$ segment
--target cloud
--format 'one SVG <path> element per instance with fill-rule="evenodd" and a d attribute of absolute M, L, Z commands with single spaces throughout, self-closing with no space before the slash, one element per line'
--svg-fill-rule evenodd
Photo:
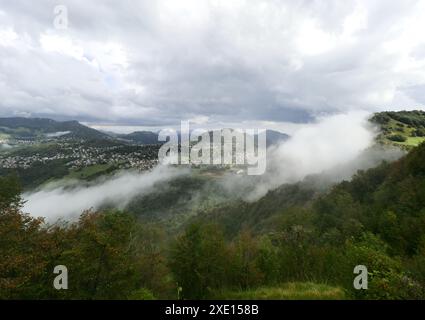
<path fill-rule="evenodd" d="M 120 172 L 112 177 L 97 181 L 89 186 L 83 186 L 73 183 L 68 183 L 63 186 L 58 186 L 57 183 L 53 184 L 35 192 L 25 193 L 23 197 L 25 201 L 23 211 L 28 212 L 35 216 L 45 217 L 48 221 L 53 222 L 60 218 L 75 219 L 85 210 L 91 209 L 98 209 L 105 205 L 112 205 L 115 207 L 123 209 L 128 202 L 136 195 L 141 195 L 156 191 L 156 183 L 165 182 L 176 177 L 187 173 L 187 170 L 159 166 L 150 172 L 145 173 L 131 172 Z"/>
<path fill-rule="evenodd" d="M 275 147 L 269 148 L 267 154 L 267 169 L 265 174 L 257 177 L 228 175 L 221 183 L 224 188 L 245 200 L 254 201 L 265 195 L 268 191 L 276 188 L 283 184 L 301 181 L 309 176 L 318 175 L 313 181 L 317 180 L 321 181 L 322 186 L 348 179 L 358 170 L 374 167 L 384 160 L 393 161 L 404 155 L 400 150 L 384 149 L 374 145 L 374 140 L 377 130 L 367 120 L 370 114 L 363 112 L 349 112 L 320 118 L 317 122 L 303 126 L 292 135 L 290 139 Z"/>
<path fill-rule="evenodd" d="M 371 115 L 364 112 L 351 112 L 347 113 L 323 117 L 313 123 L 303 125 L 295 131 L 289 140 L 267 150 L 267 166 L 265 174 L 256 176 L 240 175 L 227 171 L 223 176 L 208 180 L 197 190 L 182 191 L 178 208 L 189 208 L 192 213 L 203 207 L 241 199 L 247 201 L 257 200 L 268 192 L 284 184 L 295 183 L 306 179 L 312 188 L 325 188 L 333 183 L 348 179 L 359 169 L 367 169 L 378 165 L 382 160 L 393 161 L 404 155 L 400 150 L 384 149 L 373 144 L 377 131 L 367 119 Z M 107 205 L 123 209 L 137 196 L 154 193 L 158 195 L 167 191 L 163 183 L 167 183 L 178 177 L 192 174 L 188 167 L 174 167 L 158 166 L 152 172 L 142 173 L 131 171 L 121 172 L 111 177 L 105 177 L 87 185 L 81 185 L 81 182 L 67 182 L 59 181 L 34 192 L 24 194 L 25 205 L 23 209 L 33 215 L 46 217 L 48 221 L 53 222 L 59 218 L 76 219 L 83 211 L 91 208 L 99 209 Z M 186 193 L 192 193 L 189 198 Z"/>
<path fill-rule="evenodd" d="M 320 114 L 361 110 L 417 108 L 425 102 L 421 89 L 425 83 L 425 40 L 419 31 L 424 29 L 424 2 L 412 0 L 340 1 L 229 1 L 219 0 L 95 1 L 69 0 L 62 3 L 68 7 L 69 28 L 57 31 L 53 26 L 55 1 L 51 0 L 35 5 L 23 0 L 12 1 L 0 0 L 0 116 L 34 115 L 76 119 L 81 121 L 152 126 L 174 124 L 183 119 L 208 117 L 209 122 L 240 121 L 305 122 Z"/>

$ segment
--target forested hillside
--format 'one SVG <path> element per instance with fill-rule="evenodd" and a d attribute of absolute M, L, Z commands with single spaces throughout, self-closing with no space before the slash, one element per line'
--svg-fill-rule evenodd
<path fill-rule="evenodd" d="M 58 133 L 63 134 L 64 137 L 70 138 L 98 140 L 110 140 L 109 136 L 89 127 L 83 125 L 76 121 L 64 121 L 62 122 L 44 118 L 26 118 L 17 117 L 13 118 L 0 118 L 0 134 L 2 133 L 13 138 L 35 138 L 50 134 L 54 134 Z"/>
<path fill-rule="evenodd" d="M 273 192 L 250 206 L 236 205 L 230 210 L 222 207 L 222 212 L 204 212 L 189 221 L 182 232 L 170 235 L 162 226 L 144 223 L 131 214 L 117 211 L 85 212 L 77 222 L 48 225 L 21 212 L 21 205 L 19 183 L 12 177 L 0 178 L 0 254 L 3 258 L 0 262 L 0 298 L 58 298 L 106 299 L 195 298 L 249 298 L 256 294 L 260 298 L 327 298 L 414 299 L 425 298 L 425 182 L 425 143 L 398 161 L 359 173 L 349 182 L 342 182 L 318 197 L 312 197 L 309 191 L 295 186 L 286 188 L 287 199 L 280 199 L 281 191 Z M 69 268 L 70 290 L 57 291 L 52 288 L 53 267 L 61 263 Z M 357 291 L 353 287 L 353 267 L 361 264 L 367 266 L 369 274 L 369 289 Z M 261 225 L 263 219 L 273 223 Z M 250 220 L 257 223 L 243 223 Z"/>
<path fill-rule="evenodd" d="M 423 111 L 418 110 L 414 111 L 384 112 L 375 114 L 371 119 L 372 122 L 378 124 L 381 131 L 377 138 L 378 142 L 385 145 L 392 145 L 409 150 L 414 147 L 425 141 L 425 112 Z"/>

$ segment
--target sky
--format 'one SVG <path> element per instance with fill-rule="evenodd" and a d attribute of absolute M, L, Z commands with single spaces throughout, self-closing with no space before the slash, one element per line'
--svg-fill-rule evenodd
<path fill-rule="evenodd" d="M 280 124 L 306 123 L 324 115 L 361 111 L 373 112 L 382 110 L 423 109 L 425 98 L 425 1 L 373 0 L 356 1 L 346 0 L 263 1 L 223 0 L 143 0 L 99 1 L 67 0 L 57 1 L 0 0 L 0 117 L 21 116 L 45 117 L 63 120 L 72 119 L 103 128 L 174 126 L 182 120 L 189 120 L 200 125 L 234 124 L 278 128 Z"/>

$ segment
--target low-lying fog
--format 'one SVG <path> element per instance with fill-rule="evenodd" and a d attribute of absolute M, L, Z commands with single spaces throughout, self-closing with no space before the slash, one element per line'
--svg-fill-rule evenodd
<path fill-rule="evenodd" d="M 232 174 L 227 174 L 217 181 L 210 183 L 217 183 L 228 192 L 230 196 L 241 198 L 248 201 L 254 201 L 265 195 L 268 191 L 286 183 L 291 183 L 303 180 L 306 176 L 314 174 L 322 174 L 326 181 L 338 182 L 344 179 L 348 179 L 359 169 L 366 169 L 377 165 L 383 160 L 392 161 L 398 158 L 403 154 L 400 150 L 377 148 L 372 148 L 377 131 L 367 120 L 370 115 L 365 113 L 355 112 L 324 117 L 312 124 L 307 124 L 293 134 L 289 140 L 269 149 L 267 153 L 267 168 L 266 173 L 260 176 L 248 176 Z M 67 186 L 55 184 L 47 186 L 41 190 L 31 193 L 24 194 L 25 203 L 24 211 L 36 216 L 46 217 L 48 221 L 54 221 L 59 218 L 74 219 L 83 211 L 91 208 L 95 209 L 105 205 L 113 205 L 119 208 L 124 208 L 135 196 L 156 192 L 157 183 L 170 181 L 178 176 L 191 174 L 188 168 L 165 167 L 160 165 L 150 172 L 142 173 L 131 171 L 121 172 L 109 177 L 98 180 L 93 184 Z"/>

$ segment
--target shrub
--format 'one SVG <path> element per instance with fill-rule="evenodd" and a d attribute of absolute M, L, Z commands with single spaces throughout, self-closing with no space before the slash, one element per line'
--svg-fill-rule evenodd
<path fill-rule="evenodd" d="M 402 136 L 403 135 L 395 134 L 397 135 L 392 135 L 388 137 L 389 140 L 397 142 L 405 142 L 407 140 L 406 137 Z"/>

